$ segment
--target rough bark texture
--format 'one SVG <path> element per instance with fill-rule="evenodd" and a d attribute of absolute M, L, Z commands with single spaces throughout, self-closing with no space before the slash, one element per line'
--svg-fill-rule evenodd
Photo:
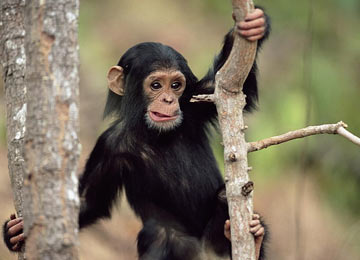
<path fill-rule="evenodd" d="M 23 172 L 23 141 L 25 130 L 26 106 L 26 98 L 25 100 L 26 88 L 24 83 L 25 67 L 26 60 L 25 56 L 24 41 L 25 31 L 23 27 L 23 18 L 24 0 L 15 1 L 13 0 L 4 0 L 1 4 L 1 42 L 0 46 L 2 47 L 1 54 L 5 92 L 7 119 L 7 138 L 9 166 L 9 172 L 14 193 L 15 201 L 15 207 L 19 215 L 22 215 L 22 194 Z"/>
<path fill-rule="evenodd" d="M 235 35 L 234 44 L 230 55 L 227 61 L 220 71 L 216 74 L 215 102 L 217 107 L 222 134 L 224 147 L 225 175 L 226 190 L 231 222 L 232 260 L 255 260 L 255 247 L 253 235 L 249 231 L 249 224 L 253 211 L 252 193 L 253 185 L 249 180 L 248 172 L 249 170 L 247 159 L 247 146 L 244 134 L 245 127 L 243 116 L 243 109 L 245 106 L 245 96 L 242 92 L 242 87 L 254 61 L 256 52 L 256 43 L 251 43 Z M 254 8 L 252 1 L 246 0 L 233 0 L 233 8 L 236 21 L 244 20 L 246 14 Z"/>
<path fill-rule="evenodd" d="M 78 137 L 78 66 L 79 62 L 77 36 L 79 2 L 75 0 L 27 0 L 25 10 L 25 28 L 27 33 L 25 38 L 27 65 L 26 73 L 28 110 L 26 121 L 27 134 L 25 138 L 25 158 L 26 168 L 24 180 L 24 230 L 27 237 L 26 248 L 26 259 L 49 259 L 54 260 L 77 259 L 78 231 L 78 215 L 79 201 L 77 189 L 78 183 L 76 172 L 80 148 Z"/>
<path fill-rule="evenodd" d="M 24 142 L 26 111 L 26 86 L 24 81 L 26 60 L 25 54 L 24 41 L 25 34 L 24 25 L 24 12 L 25 0 L 2 0 L 0 8 L 0 53 L 2 69 L 2 75 L 4 82 L 7 119 L 7 135 L 8 161 L 9 173 L 13 191 L 15 208 L 18 216 L 23 216 L 23 193 L 22 189 L 23 185 L 24 167 Z M 19 259 L 24 259 L 23 253 L 19 253 Z"/>

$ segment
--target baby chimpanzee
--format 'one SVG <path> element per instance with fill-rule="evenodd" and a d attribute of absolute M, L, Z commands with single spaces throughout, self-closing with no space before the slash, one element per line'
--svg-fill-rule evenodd
<path fill-rule="evenodd" d="M 214 92 L 214 80 L 216 72 L 222 67 L 229 55 L 233 44 L 234 34 L 238 33 L 250 41 L 259 40 L 258 47 L 269 34 L 269 20 L 260 8 L 255 10 L 226 35 L 223 48 L 206 76 L 200 80 L 193 74 L 183 56 L 172 48 L 163 44 L 150 42 L 135 45 L 124 54 L 116 66 L 111 67 L 108 74 L 108 84 L 110 89 L 104 115 L 116 117 L 113 124 L 100 136 L 88 160 L 83 174 L 80 180 L 79 192 L 81 199 L 81 207 L 79 219 L 80 228 L 90 225 L 99 219 L 111 217 L 111 208 L 124 188 L 130 206 L 143 221 L 143 227 L 138 236 L 137 246 L 139 259 L 162 260 L 226 259 L 230 258 L 229 223 L 224 224 L 228 217 L 226 201 L 220 199 L 219 194 L 223 191 L 224 181 L 218 169 L 206 132 L 209 124 L 215 121 L 217 115 L 215 105 L 210 103 L 190 103 L 191 96 L 199 94 L 208 94 Z M 22 232 L 22 219 L 14 219 L 4 224 L 4 238 L 9 249 L 15 251 L 19 250 L 24 240 Z M 244 86 L 248 111 L 255 106 L 257 98 L 256 65 L 255 62 Z M 263 259 L 262 243 L 265 231 L 256 213 L 250 223 L 251 231 L 255 236 L 258 259 Z"/>

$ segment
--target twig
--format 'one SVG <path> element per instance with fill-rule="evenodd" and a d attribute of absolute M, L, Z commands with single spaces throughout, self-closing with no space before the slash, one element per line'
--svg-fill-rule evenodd
<path fill-rule="evenodd" d="M 313 135 L 320 134 L 338 134 L 348 139 L 352 142 L 360 146 L 360 138 L 350 133 L 350 132 L 344 129 L 348 126 L 343 122 L 341 121 L 336 124 L 327 124 L 316 126 L 311 126 L 301 129 L 289 132 L 282 135 L 272 137 L 255 142 L 251 142 L 247 144 L 248 146 L 248 153 L 261 150 L 270 146 L 275 145 L 289 141 L 294 139 L 301 138 Z"/>
<path fill-rule="evenodd" d="M 196 95 L 191 98 L 190 102 L 194 102 L 192 103 L 199 102 L 214 102 L 214 95 L 212 94 L 208 94 L 210 95 Z"/>
<path fill-rule="evenodd" d="M 347 130 L 343 127 L 339 127 L 337 130 L 337 134 L 338 134 L 346 138 L 355 144 L 359 145 L 360 147 L 360 138 L 356 136 Z"/>

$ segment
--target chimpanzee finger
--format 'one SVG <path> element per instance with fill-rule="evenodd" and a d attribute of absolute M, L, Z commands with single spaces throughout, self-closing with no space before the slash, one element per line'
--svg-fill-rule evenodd
<path fill-rule="evenodd" d="M 224 227 L 226 230 L 230 230 L 230 220 L 226 220 L 225 223 Z"/>
<path fill-rule="evenodd" d="M 254 226 L 250 228 L 250 232 L 253 234 L 256 234 L 262 227 L 263 229 L 262 225 L 259 224 L 259 225 Z"/>
<path fill-rule="evenodd" d="M 16 214 L 14 213 L 10 215 L 10 218 L 11 220 L 16 219 Z"/>
<path fill-rule="evenodd" d="M 13 219 L 7 222 L 7 226 L 6 224 L 7 229 L 9 229 L 15 225 L 21 222 L 22 222 L 23 219 L 21 218 L 15 218 L 17 219 Z"/>
<path fill-rule="evenodd" d="M 252 218 L 253 220 L 260 219 L 260 215 L 255 213 L 252 215 Z"/>
<path fill-rule="evenodd" d="M 242 36 L 246 38 L 264 34 L 265 28 L 263 27 L 258 27 L 260 28 L 256 28 L 248 30 L 239 30 L 239 32 Z"/>
<path fill-rule="evenodd" d="M 261 17 L 261 18 L 255 20 L 249 21 L 243 21 L 238 23 L 237 26 L 238 29 L 246 30 L 259 27 L 264 27 L 265 25 L 265 18 Z"/>
<path fill-rule="evenodd" d="M 7 232 L 9 236 L 13 236 L 15 235 L 23 229 L 23 222 L 20 222 L 10 228 L 9 230 L 8 228 L 8 232 Z"/>
<path fill-rule="evenodd" d="M 263 38 L 264 34 L 260 34 L 258 35 L 246 38 L 248 41 L 252 42 L 260 39 Z"/>
<path fill-rule="evenodd" d="M 265 235 L 265 231 L 264 227 L 260 226 L 262 227 L 254 234 L 255 237 L 264 236 Z"/>
<path fill-rule="evenodd" d="M 15 244 L 19 242 L 24 241 L 25 237 L 23 233 L 20 234 L 16 236 L 11 238 L 10 241 L 11 244 Z"/>
<path fill-rule="evenodd" d="M 260 220 L 256 219 L 251 221 L 250 222 L 250 227 L 254 227 L 258 225 L 262 226 L 260 224 Z"/>
<path fill-rule="evenodd" d="M 226 220 L 224 227 L 224 234 L 226 238 L 230 240 L 231 239 L 230 224 L 230 220 Z"/>
<path fill-rule="evenodd" d="M 247 14 L 245 18 L 245 21 L 249 21 L 257 19 L 264 16 L 264 14 L 263 10 L 259 9 L 256 9 L 252 12 Z"/>
<path fill-rule="evenodd" d="M 12 248 L 13 251 L 18 251 L 19 247 L 20 247 L 20 243 L 16 243 Z"/>

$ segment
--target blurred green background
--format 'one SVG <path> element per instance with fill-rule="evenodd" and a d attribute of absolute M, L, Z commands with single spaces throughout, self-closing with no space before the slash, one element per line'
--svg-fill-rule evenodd
<path fill-rule="evenodd" d="M 254 141 L 306 126 L 327 123 L 335 123 L 343 119 L 354 134 L 360 136 L 360 2 L 356 0 L 323 0 L 313 1 L 311 30 L 308 26 L 311 1 L 259 0 L 255 3 L 263 6 L 272 19 L 272 34 L 259 55 L 259 71 L 260 99 L 258 112 L 247 115 L 247 140 Z M 269 225 L 271 239 L 268 249 L 268 259 L 316 259 L 360 259 L 360 148 L 339 136 L 322 135 L 294 141 L 250 154 L 251 176 L 255 183 L 255 209 L 261 213 Z M 87 0 L 81 2 L 79 28 L 81 63 L 81 137 L 83 148 L 79 172 L 97 137 L 106 126 L 101 120 L 106 94 L 106 74 L 109 67 L 116 64 L 121 55 L 131 46 L 141 41 L 158 41 L 172 46 L 184 55 L 198 77 L 202 77 L 206 72 L 214 56 L 220 49 L 223 36 L 233 26 L 230 1 L 214 0 L 113 0 L 103 1 Z M 124 202 L 115 211 L 112 221 L 103 222 L 82 232 L 80 238 L 82 259 L 136 259 L 135 238 L 141 226 Z M 0 215 L 4 220 L 13 210 L 11 192 L 6 167 L 5 112 L 2 104 L 0 122 L 2 174 L 0 188 L 1 203 L 3 209 Z M 222 156 L 218 135 L 214 135 L 213 145 L 220 164 Z M 1 243 L 0 250 L 0 259 L 17 259 L 10 255 Z M 312 49 L 307 48 L 310 37 Z"/>

